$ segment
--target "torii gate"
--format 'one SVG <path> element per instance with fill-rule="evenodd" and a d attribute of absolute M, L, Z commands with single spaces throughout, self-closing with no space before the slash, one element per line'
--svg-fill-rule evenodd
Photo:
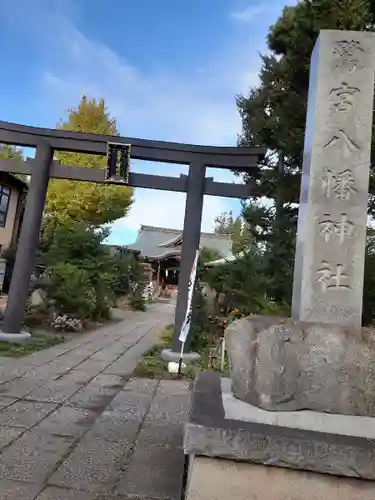
<path fill-rule="evenodd" d="M 36 155 L 34 160 L 21 161 L 11 160 L 0 160 L 0 171 L 31 175 L 24 217 L 17 249 L 15 262 L 0 340 L 15 342 L 24 341 L 30 334 L 21 331 L 31 275 L 33 271 L 40 233 L 43 211 L 50 177 L 99 183 L 123 184 L 134 187 L 183 192 L 187 194 L 186 199 L 180 271 L 172 350 L 178 360 L 180 356 L 181 344 L 178 338 L 187 308 L 189 278 L 196 252 L 199 248 L 202 213 L 204 194 L 215 196 L 246 199 L 250 195 L 248 186 L 239 184 L 215 182 L 212 177 L 206 177 L 206 167 L 244 170 L 257 167 L 258 163 L 265 155 L 267 148 L 213 147 L 103 135 L 27 126 L 0 121 L 0 143 L 26 147 L 36 147 Z M 142 160 L 183 164 L 189 165 L 188 175 L 182 175 L 178 178 L 129 172 L 126 163 L 128 157 Z M 102 155 L 108 155 L 108 170 L 64 165 L 53 159 L 54 151 L 62 151 Z M 120 169 L 116 168 L 120 159 Z"/>

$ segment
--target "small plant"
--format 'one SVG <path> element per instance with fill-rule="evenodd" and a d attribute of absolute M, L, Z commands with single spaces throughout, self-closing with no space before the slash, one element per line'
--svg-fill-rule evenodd
<path fill-rule="evenodd" d="M 72 318 L 66 315 L 58 315 L 57 313 L 53 313 L 50 323 L 50 326 L 54 329 L 58 331 L 81 332 L 83 329 L 83 325 L 81 319 Z"/>
<path fill-rule="evenodd" d="M 134 310 L 145 311 L 146 309 L 146 302 L 142 295 L 138 293 L 135 293 L 131 298 L 131 303 L 130 301 L 131 306 Z"/>

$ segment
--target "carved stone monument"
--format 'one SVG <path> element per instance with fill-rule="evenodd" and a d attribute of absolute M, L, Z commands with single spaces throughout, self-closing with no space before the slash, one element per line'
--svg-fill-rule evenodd
<path fill-rule="evenodd" d="M 357 329 L 361 328 L 363 282 L 372 127 L 375 59 L 375 38 L 373 33 L 359 33 L 322 31 L 312 54 L 307 120 L 301 189 L 294 277 L 292 317 L 302 321 L 342 324 Z"/>
<path fill-rule="evenodd" d="M 375 33 L 326 30 L 321 32 L 312 55 L 293 290 L 292 318 L 252 316 L 233 322 L 225 333 L 232 379 L 221 379 L 217 374 L 205 373 L 196 380 L 190 418 L 185 431 L 185 452 L 192 457 L 187 498 L 195 500 L 213 498 L 247 499 L 251 496 L 264 499 L 335 500 L 375 498 L 375 453 L 375 330 L 361 327 L 362 305 L 373 106 L 375 59 Z M 212 488 L 207 482 L 207 477 L 214 478 Z M 366 479 L 371 481 L 354 481 L 348 478 Z M 277 490 L 271 486 L 276 482 Z"/>
<path fill-rule="evenodd" d="M 227 329 L 226 336 L 230 361 L 233 393 L 238 398 L 267 410 L 297 410 L 306 409 L 324 412 L 368 416 L 375 416 L 375 334 L 370 330 L 361 329 L 362 304 L 373 108 L 375 57 L 375 34 L 363 32 L 322 31 L 312 54 L 303 168 L 302 175 L 293 292 L 292 319 L 249 317 L 234 323 Z"/>

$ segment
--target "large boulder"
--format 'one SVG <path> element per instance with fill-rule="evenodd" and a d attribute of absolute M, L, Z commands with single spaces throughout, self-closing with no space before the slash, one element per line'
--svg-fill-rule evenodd
<path fill-rule="evenodd" d="M 365 329 L 359 334 L 341 326 L 299 322 L 288 319 L 260 316 L 251 316 L 233 322 L 227 329 L 225 335 L 230 365 L 233 394 L 239 399 L 266 410 L 275 411 L 313 410 L 322 412 L 352 415 L 375 416 L 375 332 L 370 329 Z"/>

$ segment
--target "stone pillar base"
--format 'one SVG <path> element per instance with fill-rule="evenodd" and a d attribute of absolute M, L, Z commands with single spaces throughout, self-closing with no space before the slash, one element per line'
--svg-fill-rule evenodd
<path fill-rule="evenodd" d="M 252 464 L 261 464 L 269 469 L 282 467 L 303 471 L 309 471 L 326 475 L 338 476 L 372 481 L 375 489 L 375 418 L 358 416 L 338 415 L 307 411 L 281 412 L 271 412 L 254 406 L 234 398 L 230 390 L 230 379 L 222 379 L 216 372 L 201 372 L 195 381 L 189 418 L 185 426 L 184 443 L 185 455 L 230 460 Z M 296 495 L 287 500 L 299 499 Z M 253 499 L 264 499 L 261 495 Z M 274 473 L 270 470 L 266 473 L 270 475 Z"/>
<path fill-rule="evenodd" d="M 189 475 L 186 491 L 186 500 L 293 500 L 373 500 L 375 496 L 375 483 L 364 480 L 339 477 L 316 473 L 254 464 L 216 458 L 211 458 L 199 456 L 190 458 Z"/>
<path fill-rule="evenodd" d="M 25 331 L 21 331 L 20 333 L 8 333 L 1 331 L 0 332 L 0 341 L 11 343 L 20 344 L 22 344 L 26 342 L 31 338 L 31 334 L 30 333 Z"/>
<path fill-rule="evenodd" d="M 161 354 L 161 358 L 165 361 L 170 362 L 174 362 L 178 363 L 180 359 L 181 355 L 181 353 L 179 352 L 175 352 L 170 349 L 163 349 Z M 194 352 L 190 352 L 186 353 L 187 352 L 183 353 L 182 358 L 185 364 L 188 363 L 199 361 L 199 360 L 201 356 L 199 353 Z"/>

